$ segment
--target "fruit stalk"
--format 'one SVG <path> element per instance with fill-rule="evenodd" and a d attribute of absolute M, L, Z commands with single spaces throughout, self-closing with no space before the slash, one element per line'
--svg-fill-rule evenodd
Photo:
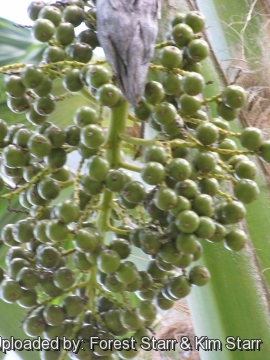
<path fill-rule="evenodd" d="M 121 143 L 122 141 L 120 136 L 125 132 L 126 122 L 129 107 L 128 102 L 124 100 L 121 106 L 111 109 L 108 125 L 108 129 L 106 141 L 104 146 L 106 150 L 106 157 L 110 165 L 110 168 L 115 169 L 119 168 L 122 161 L 121 156 Z M 108 190 L 104 190 L 101 201 L 102 210 L 100 210 L 97 221 L 98 228 L 102 235 L 104 234 L 108 227 L 111 209 L 111 205 L 110 204 L 113 200 L 113 192 Z"/>

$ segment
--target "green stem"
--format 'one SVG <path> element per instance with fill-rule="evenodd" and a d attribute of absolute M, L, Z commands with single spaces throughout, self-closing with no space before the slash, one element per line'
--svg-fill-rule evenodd
<path fill-rule="evenodd" d="M 80 94 L 86 99 L 92 103 L 96 105 L 98 104 L 96 100 L 90 93 L 86 87 L 83 87 L 78 93 Z"/>
<path fill-rule="evenodd" d="M 126 126 L 126 119 L 127 121 L 129 107 L 127 102 L 125 100 L 120 106 L 115 108 L 111 109 L 111 112 L 108 124 L 108 129 L 107 136 L 105 144 L 106 153 L 105 154 L 111 168 L 115 169 L 119 168 L 122 162 L 121 153 L 121 138 L 122 134 L 124 134 Z M 99 205 L 102 209 L 99 213 L 97 221 L 98 228 L 102 235 L 104 234 L 110 225 L 109 222 L 111 210 L 111 204 L 113 200 L 113 193 L 107 190 L 104 190 L 101 202 Z"/>
<path fill-rule="evenodd" d="M 113 226 L 109 224 L 108 223 L 107 229 L 114 232 L 115 233 L 119 235 L 129 235 L 130 232 L 131 231 L 127 230 L 116 228 Z"/>
<path fill-rule="evenodd" d="M 101 203 L 103 210 L 100 211 L 98 216 L 97 223 L 98 228 L 101 234 L 104 234 L 108 228 L 110 215 L 111 211 L 110 203 L 112 202 L 113 198 L 113 193 L 107 190 L 104 190 Z"/>
<path fill-rule="evenodd" d="M 105 145 L 106 153 L 106 157 L 109 163 L 111 168 L 118 169 L 121 161 L 121 140 L 125 132 L 126 124 L 126 120 L 128 116 L 128 111 L 129 107 L 127 102 L 125 101 L 121 106 L 111 109 L 111 114 L 109 120 L 107 137 Z"/>
<path fill-rule="evenodd" d="M 170 46 L 174 45 L 173 41 L 169 40 L 170 41 L 166 41 L 155 45 L 155 50 L 161 49 L 166 46 Z"/>
<path fill-rule="evenodd" d="M 204 105 L 211 102 L 216 102 L 220 101 L 221 97 L 221 93 L 218 94 L 213 96 L 209 98 L 205 99 L 202 101 L 202 105 Z"/>
<path fill-rule="evenodd" d="M 156 141 L 156 139 L 146 139 L 142 138 L 132 137 L 126 134 L 121 134 L 120 137 L 123 140 L 128 143 L 133 145 L 144 146 L 149 146 L 153 145 Z"/>
<path fill-rule="evenodd" d="M 42 170 L 36 175 L 27 183 L 23 185 L 17 189 L 11 192 L 0 196 L 0 199 L 9 199 L 16 195 L 18 195 L 22 192 L 28 189 L 32 185 L 38 182 L 44 177 L 49 174 L 53 172 L 53 169 L 49 168 L 45 168 Z"/>
<path fill-rule="evenodd" d="M 120 167 L 131 171 L 140 173 L 141 172 L 141 168 L 137 166 L 127 163 L 123 162 L 122 162 L 118 165 L 120 165 Z"/>

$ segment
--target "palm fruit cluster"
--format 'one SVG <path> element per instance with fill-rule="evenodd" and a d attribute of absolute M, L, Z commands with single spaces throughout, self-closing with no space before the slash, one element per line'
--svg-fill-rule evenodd
<path fill-rule="evenodd" d="M 253 127 L 247 127 L 240 133 L 232 133 L 229 128 L 230 121 L 235 119 L 246 98 L 245 90 L 237 85 L 229 85 L 219 94 L 209 99 L 204 98 L 203 93 L 207 83 L 201 74 L 202 62 L 209 54 L 209 46 L 201 34 L 205 24 L 204 16 L 199 12 L 177 13 L 169 25 L 170 31 L 163 43 L 156 46 L 157 61 L 149 65 L 149 74 L 158 74 L 159 80 L 146 82 L 144 96 L 136 108 L 129 107 L 105 61 L 91 61 L 93 50 L 98 46 L 94 3 L 77 0 L 67 0 L 48 5 L 41 1 L 34 1 L 29 5 L 28 14 L 33 23 L 31 31 L 34 38 L 46 44 L 41 64 L 9 65 L 0 69 L 4 73 L 8 107 L 15 113 L 24 113 L 29 125 L 10 125 L 0 119 L 1 174 L 0 181 L 0 201 L 8 203 L 13 199 L 18 199 L 21 218 L 17 222 L 6 224 L 1 230 L 1 239 L 6 249 L 6 268 L 1 270 L 0 298 L 9 303 L 16 303 L 27 310 L 22 326 L 28 337 L 83 339 L 86 345 L 90 337 L 96 336 L 101 339 L 135 338 L 137 350 L 105 350 L 98 346 L 93 350 L 86 346 L 77 353 L 50 350 L 41 352 L 41 359 L 63 359 L 66 355 L 73 359 L 129 359 L 138 356 L 142 336 L 152 336 L 151 330 L 159 310 L 169 310 L 177 300 L 187 296 L 194 286 L 204 286 L 211 277 L 207 268 L 196 263 L 203 253 L 203 240 L 214 243 L 221 242 L 230 250 L 242 251 L 248 236 L 238 227 L 246 214 L 245 205 L 255 200 L 259 191 L 255 180 L 256 168 L 249 156 L 256 155 L 270 163 L 270 141 L 263 139 L 261 131 Z M 50 122 L 50 115 L 54 112 L 61 97 L 54 95 L 54 82 L 59 79 L 68 93 L 80 92 L 91 100 L 86 106 L 78 107 L 70 120 L 70 125 L 64 128 Z M 152 128 L 154 139 L 142 139 L 125 134 L 127 119 Z M 75 172 L 66 164 L 70 152 L 79 152 L 81 160 Z M 126 147 L 137 156 L 137 164 L 129 163 L 124 154 Z M 137 265 L 134 253 L 144 256 L 146 266 L 142 269 Z M 82 23 L 88 28 L 75 36 L 74 29 Z M 63 199 L 63 191 L 66 187 L 72 189 L 72 197 Z M 209 107 L 210 102 L 216 109 L 217 117 L 211 117 Z M 238 139 L 243 149 L 239 151 L 234 140 Z"/>

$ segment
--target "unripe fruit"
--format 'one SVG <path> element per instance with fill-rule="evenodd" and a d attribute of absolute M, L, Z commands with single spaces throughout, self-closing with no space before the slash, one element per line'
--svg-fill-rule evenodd
<path fill-rule="evenodd" d="M 241 251 L 245 246 L 246 241 L 247 243 L 247 237 L 245 232 L 241 230 L 231 230 L 226 236 L 224 241 L 225 247 L 229 249 L 230 250 L 237 251 Z"/>
<path fill-rule="evenodd" d="M 38 18 L 38 15 L 41 9 L 46 5 L 45 2 L 41 1 L 32 1 L 29 5 L 27 9 L 27 13 L 29 18 L 34 21 L 35 20 Z"/>
<path fill-rule="evenodd" d="M 46 306 L 43 311 L 43 315 L 46 322 L 48 324 L 52 326 L 56 326 L 61 324 L 64 320 L 65 319 L 65 315 L 64 311 L 60 306 L 53 304 Z"/>
<path fill-rule="evenodd" d="M 43 42 L 47 42 L 51 39 L 54 34 L 55 30 L 55 28 L 54 23 L 47 19 L 36 19 L 31 30 L 32 34 L 32 36 L 36 38 L 38 41 Z"/>
<path fill-rule="evenodd" d="M 88 164 L 88 168 L 89 176 L 93 178 L 94 180 L 101 181 L 105 180 L 106 177 L 109 170 L 109 165 L 108 161 L 103 158 L 99 156 L 92 156 L 89 160 Z"/>
<path fill-rule="evenodd" d="M 199 141 L 203 144 L 205 145 L 209 145 L 215 143 L 219 138 L 219 133 L 217 128 L 214 124 L 207 122 L 199 125 L 196 129 L 196 136 Z"/>
<path fill-rule="evenodd" d="M 205 82 L 203 76 L 195 72 L 189 72 L 182 78 L 181 83 L 181 87 L 182 91 L 189 95 L 193 96 L 198 95 L 203 92 L 203 91 L 205 87 Z"/>
<path fill-rule="evenodd" d="M 176 239 L 176 243 L 175 243 L 177 250 L 182 252 L 190 254 L 194 254 L 197 250 L 198 246 L 198 241 L 197 243 L 198 238 L 195 235 L 181 232 Z M 177 267 L 177 262 L 176 265 Z"/>
<path fill-rule="evenodd" d="M 174 26 L 172 30 L 172 36 L 175 43 L 178 47 L 183 48 L 183 47 L 188 45 L 189 42 L 193 39 L 194 35 L 194 33 L 191 27 L 187 24 L 179 23 Z"/>
<path fill-rule="evenodd" d="M 73 243 L 74 247 L 80 251 L 85 252 L 91 252 L 95 251 L 98 247 L 99 242 L 100 240 L 100 236 L 98 232 L 93 229 L 89 228 L 90 229 L 82 229 L 78 230 L 73 240 Z"/>
<path fill-rule="evenodd" d="M 248 127 L 244 129 L 241 131 L 240 141 L 242 145 L 243 146 L 250 150 L 257 150 L 262 144 L 263 143 L 262 134 L 261 130 L 258 129 L 254 127 Z"/>
<path fill-rule="evenodd" d="M 99 270 L 107 274 L 110 274 L 115 272 L 120 266 L 120 258 L 118 254 L 113 250 L 105 250 L 101 253 L 100 253 L 97 259 L 97 265 Z"/>
<path fill-rule="evenodd" d="M 204 285 L 208 282 L 210 278 L 210 274 L 207 268 L 203 266 L 197 265 L 192 268 L 189 273 L 189 279 L 192 285 L 193 284 L 198 286 L 202 286 Z"/>
<path fill-rule="evenodd" d="M 82 89 L 83 88 L 83 84 L 80 77 L 80 70 L 78 69 L 70 69 L 66 71 L 62 79 L 62 82 L 65 89 L 70 92 L 76 92 Z"/>
<path fill-rule="evenodd" d="M 259 150 L 259 154 L 261 159 L 267 162 L 270 162 L 270 140 L 269 140 L 262 142 L 262 145 Z"/>
<path fill-rule="evenodd" d="M 56 39 L 61 45 L 65 46 L 71 44 L 75 36 L 74 26 L 71 23 L 67 22 L 63 22 L 59 24 L 60 25 L 56 28 L 55 35 Z"/>
<path fill-rule="evenodd" d="M 78 108 L 77 109 L 75 113 L 74 112 L 73 120 L 75 124 L 83 128 L 85 126 L 89 124 L 97 124 L 99 120 L 98 117 L 97 111 L 87 106 L 83 106 Z"/>
<path fill-rule="evenodd" d="M 92 87 L 96 89 L 105 84 L 109 83 L 111 78 L 110 74 L 107 68 L 103 66 L 99 65 L 91 65 L 88 70 L 86 74 L 86 80 L 87 84 L 92 86 Z"/>
<path fill-rule="evenodd" d="M 141 174 L 142 178 L 147 184 L 152 185 L 156 185 L 162 181 L 165 177 L 165 171 L 164 167 L 160 164 L 156 162 L 148 162 L 142 167 Z"/>
<path fill-rule="evenodd" d="M 245 90 L 241 87 L 237 85 L 230 85 L 226 87 L 222 94 L 222 100 L 226 106 L 236 109 L 242 107 L 244 104 L 246 99 L 246 95 Z"/>
<path fill-rule="evenodd" d="M 137 279 L 138 273 L 135 264 L 130 261 L 126 261 L 124 262 L 123 262 L 116 272 L 116 277 L 118 280 L 119 281 L 125 284 L 128 284 L 133 282 Z"/>
<path fill-rule="evenodd" d="M 18 282 L 14 280 L 10 279 L 6 279 L 2 281 L 0 287 L 0 295 L 2 299 L 3 300 L 8 303 L 12 303 L 16 301 L 21 297 L 23 292 Z"/>
<path fill-rule="evenodd" d="M 166 94 L 170 95 L 179 96 L 181 92 L 181 88 L 180 88 L 182 76 L 178 74 L 168 73 L 169 74 L 165 74 L 162 83 L 163 87 Z"/>
<path fill-rule="evenodd" d="M 68 55 L 75 61 L 81 62 L 83 63 L 87 63 L 91 60 L 92 56 L 92 49 L 88 44 L 84 43 L 74 43 L 76 44 L 71 44 L 66 52 L 68 52 Z"/>
<path fill-rule="evenodd" d="M 148 82 L 145 87 L 145 98 L 147 102 L 154 105 L 161 102 L 163 99 L 165 95 L 164 89 L 160 83 L 155 81 L 150 81 L 152 82 Z"/>
<path fill-rule="evenodd" d="M 260 192 L 257 184 L 253 181 L 249 179 L 241 179 L 234 187 L 234 194 L 238 200 L 239 200 L 245 204 L 246 204 L 250 203 L 256 199 L 259 193 Z"/>
<path fill-rule="evenodd" d="M 235 119 L 237 117 L 238 113 L 237 109 L 229 107 L 224 104 L 224 102 L 219 102 L 218 104 L 217 111 L 218 115 L 222 117 L 224 120 L 231 121 Z"/>
<path fill-rule="evenodd" d="M 60 24 L 61 20 L 61 12 L 58 7 L 52 6 L 45 6 L 39 11 L 38 16 L 38 18 L 41 19 L 47 19 L 51 21 L 55 26 L 56 27 Z"/>
<path fill-rule="evenodd" d="M 115 106 L 120 99 L 120 90 L 115 86 L 111 84 L 105 84 L 101 86 L 97 89 L 97 91 L 96 96 L 98 101 L 101 105 L 111 107 Z"/>
<path fill-rule="evenodd" d="M 32 315 L 26 318 L 23 323 L 23 329 L 27 336 L 35 337 L 41 335 L 42 333 L 45 329 L 45 324 L 46 324 L 43 317 L 39 315 L 33 315 L 32 313 Z"/>
<path fill-rule="evenodd" d="M 177 115 L 177 112 L 175 107 L 171 104 L 167 102 L 162 102 L 155 107 L 155 110 L 153 116 L 155 120 L 158 124 L 164 125 L 168 125 L 172 123 L 175 119 Z"/>
<path fill-rule="evenodd" d="M 68 5 L 64 10 L 62 16 L 63 20 L 70 23 L 75 27 L 79 26 L 82 23 L 83 19 L 83 10 L 79 7 L 75 5 Z"/>
<path fill-rule="evenodd" d="M 168 290 L 169 290 L 169 294 L 173 296 L 175 299 L 179 299 L 184 297 L 188 295 L 190 291 L 190 286 L 188 280 L 182 276 L 178 276 L 173 278 L 169 281 Z"/>
<path fill-rule="evenodd" d="M 82 143 L 86 146 L 90 148 L 97 148 L 101 146 L 105 140 L 105 137 L 103 129 L 99 126 L 92 124 L 88 125 L 86 125 L 81 131 L 80 138 Z"/>
<path fill-rule="evenodd" d="M 69 288 L 74 284 L 75 280 L 75 275 L 72 270 L 66 267 L 61 267 L 56 270 L 55 271 L 53 277 L 54 284 L 61 289 L 65 289 L 64 290 Z"/>
<path fill-rule="evenodd" d="M 154 200 L 157 207 L 162 210 L 168 210 L 176 206 L 178 199 L 177 195 L 172 189 L 168 188 L 160 188 L 155 194 Z"/>
<path fill-rule="evenodd" d="M 191 41 L 190 41 L 187 47 L 188 54 L 191 58 L 193 61 L 197 62 L 201 61 L 207 57 L 209 55 L 210 51 L 208 43 L 205 40 L 201 39 L 195 39 Z"/>
<path fill-rule="evenodd" d="M 58 219 L 62 222 L 67 223 L 76 222 L 78 219 L 80 214 L 80 210 L 78 205 L 71 200 L 64 200 L 66 201 L 62 202 L 56 206 L 55 210 L 55 214 Z"/>
<path fill-rule="evenodd" d="M 197 11 L 189 11 L 184 18 L 184 22 L 191 27 L 195 34 L 196 33 L 200 32 L 204 29 L 205 23 L 205 16 L 201 13 Z"/>
<path fill-rule="evenodd" d="M 137 181 L 131 181 L 126 184 L 122 192 L 122 197 L 123 195 L 124 199 L 132 203 L 137 204 L 143 200 L 145 196 L 145 189 L 142 183 Z"/>
<path fill-rule="evenodd" d="M 187 94 L 184 94 L 180 96 L 179 101 L 181 107 L 181 111 L 186 115 L 192 115 L 198 111 L 200 109 L 201 105 L 201 101 L 198 97 L 194 96 L 191 96 Z"/>
<path fill-rule="evenodd" d="M 160 57 L 161 55 L 160 61 L 163 66 L 168 68 L 170 69 L 179 67 L 181 63 L 183 58 L 182 51 L 177 48 L 178 47 L 171 46 L 167 46 L 162 49 L 161 53 Z"/>

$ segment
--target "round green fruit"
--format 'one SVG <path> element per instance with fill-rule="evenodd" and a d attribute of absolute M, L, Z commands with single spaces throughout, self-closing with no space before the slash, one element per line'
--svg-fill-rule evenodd
<path fill-rule="evenodd" d="M 84 127 L 81 131 L 80 138 L 82 143 L 86 146 L 90 148 L 94 148 L 94 149 L 98 148 L 104 143 L 105 139 L 104 131 L 101 127 L 94 124 L 89 124 Z"/>
<path fill-rule="evenodd" d="M 102 251 L 99 255 L 97 259 L 97 265 L 99 270 L 107 274 L 111 274 L 118 270 L 118 269 L 120 266 L 120 257 L 116 251 L 107 249 L 107 250 Z"/>
<path fill-rule="evenodd" d="M 76 92 L 80 91 L 83 87 L 83 84 L 80 77 L 80 70 L 78 69 L 68 69 L 64 74 L 62 81 L 63 86 L 67 91 L 72 92 Z"/>
<path fill-rule="evenodd" d="M 268 162 L 270 162 L 270 140 L 267 140 L 263 142 L 261 147 L 259 149 L 259 155 L 262 160 Z"/>
<path fill-rule="evenodd" d="M 27 9 L 27 13 L 29 18 L 34 21 L 35 20 L 38 18 L 38 15 L 41 9 L 46 5 L 44 1 L 32 1 L 29 5 Z"/>
<path fill-rule="evenodd" d="M 176 193 L 171 189 L 170 188 L 162 187 L 155 193 L 154 200 L 157 207 L 162 210 L 167 210 L 171 209 L 175 207 L 178 201 L 178 197 Z"/>
<path fill-rule="evenodd" d="M 210 217 L 202 216 L 200 218 L 200 222 L 199 226 L 196 230 L 195 233 L 197 237 L 204 239 L 211 237 L 214 235 L 216 228 L 215 223 Z"/>
<path fill-rule="evenodd" d="M 45 320 L 48 325 L 55 326 L 60 325 L 65 319 L 65 315 L 64 310 L 58 305 L 52 304 L 46 306 L 43 311 L 43 315 Z"/>
<path fill-rule="evenodd" d="M 141 182 L 137 181 L 129 181 L 124 187 L 123 192 L 122 190 L 122 195 L 124 198 L 126 200 L 132 203 L 137 204 L 143 200 L 145 196 L 145 188 L 143 184 Z"/>
<path fill-rule="evenodd" d="M 238 113 L 238 110 L 234 108 L 229 107 L 222 101 L 218 103 L 217 110 L 218 115 L 224 119 L 228 121 L 232 121 L 233 120 L 237 117 Z"/>
<path fill-rule="evenodd" d="M 74 43 L 76 44 L 71 44 L 66 52 L 68 52 L 68 55 L 75 61 L 77 61 L 83 63 L 87 63 L 91 60 L 92 56 L 92 49 L 88 44 L 84 43 Z"/>
<path fill-rule="evenodd" d="M 193 96 L 198 95 L 203 92 L 203 91 L 205 87 L 205 82 L 203 76 L 195 72 L 190 72 L 186 74 L 185 75 L 181 81 L 181 90 L 187 94 Z"/>
<path fill-rule="evenodd" d="M 69 199 L 62 202 L 57 205 L 54 211 L 56 216 L 61 222 L 68 223 L 75 222 L 78 220 L 80 213 L 80 209 L 78 205 L 72 200 Z"/>
<path fill-rule="evenodd" d="M 66 7 L 65 6 L 62 16 L 63 21 L 70 23 L 75 27 L 79 26 L 82 22 L 84 17 L 83 9 L 76 5 L 70 5 Z"/>
<path fill-rule="evenodd" d="M 183 58 L 183 55 L 181 50 L 174 46 L 167 46 L 163 48 L 160 55 L 160 59 L 161 65 L 170 69 L 179 67 L 182 62 Z"/>
<path fill-rule="evenodd" d="M 84 229 L 79 229 L 76 233 L 73 240 L 73 244 L 76 249 L 82 252 L 92 252 L 98 249 L 98 245 L 100 240 L 100 236 L 98 232 L 94 229 L 90 228 L 86 228 Z"/>
<path fill-rule="evenodd" d="M 181 88 L 180 87 L 181 83 L 181 79 L 182 79 L 181 75 L 172 73 L 169 73 L 165 74 L 163 79 L 162 82 L 163 88 L 166 94 L 170 95 L 179 96 L 181 92 Z"/>
<path fill-rule="evenodd" d="M 222 93 L 222 100 L 226 106 L 235 109 L 239 108 L 243 106 L 246 100 L 246 94 L 245 90 L 241 87 L 237 85 L 228 85 Z"/>
<path fill-rule="evenodd" d="M 241 131 L 240 141 L 242 145 L 243 146 L 249 150 L 256 150 L 261 147 L 261 146 L 263 142 L 262 136 L 262 132 L 261 130 L 254 127 L 248 127 L 244 129 Z"/>
<path fill-rule="evenodd" d="M 38 16 L 38 18 L 41 19 L 47 19 L 51 21 L 55 26 L 56 27 L 60 24 L 61 20 L 61 10 L 58 8 L 54 6 L 45 6 L 39 11 Z"/>
<path fill-rule="evenodd" d="M 188 45 L 188 44 L 194 37 L 194 33 L 191 27 L 187 24 L 181 23 L 179 23 L 175 25 L 172 30 L 172 36 L 175 43 L 179 48 L 183 48 L 183 47 Z"/>
<path fill-rule="evenodd" d="M 75 280 L 75 276 L 74 272 L 70 269 L 66 267 L 60 267 L 54 271 L 53 278 L 54 284 L 61 289 L 63 289 L 64 290 L 69 288 L 74 284 Z"/>
<path fill-rule="evenodd" d="M 99 65 L 91 65 L 88 70 L 86 74 L 86 80 L 87 84 L 96 89 L 105 84 L 109 83 L 111 79 L 111 77 L 110 73 L 106 67 Z"/>
<path fill-rule="evenodd" d="M 40 164 L 41 163 L 35 162 L 23 168 L 23 176 L 24 180 L 28 182 L 42 170 L 45 168 Z"/>
<path fill-rule="evenodd" d="M 196 196 L 198 191 L 198 187 L 196 182 L 190 179 L 186 179 L 186 180 L 179 182 L 175 185 L 174 189 L 175 191 L 178 195 L 186 197 L 187 199 L 191 199 L 195 197 Z"/>
<path fill-rule="evenodd" d="M 144 95 L 147 102 L 154 105 L 161 102 L 163 99 L 165 95 L 165 93 L 161 83 L 160 83 L 156 81 L 151 81 L 147 83 L 145 87 L 145 91 Z"/>
<path fill-rule="evenodd" d="M 55 30 L 55 26 L 54 26 L 53 22 L 47 19 L 36 19 L 34 23 L 31 30 L 32 34 L 32 36 L 41 42 L 47 42 L 51 39 L 54 34 Z"/>
<path fill-rule="evenodd" d="M 201 99 L 200 101 L 199 97 L 193 96 L 186 94 L 182 94 L 179 99 L 179 103 L 181 108 L 181 112 L 182 112 L 186 115 L 192 115 L 194 114 L 200 109 L 201 105 Z"/>
<path fill-rule="evenodd" d="M 246 241 L 247 243 L 247 236 L 245 232 L 241 230 L 231 230 L 226 236 L 224 242 L 226 248 L 233 251 L 241 251 L 245 246 Z"/>
<path fill-rule="evenodd" d="M 183 233 L 183 232 L 179 235 L 177 236 L 175 245 L 178 251 L 183 252 L 189 254 L 193 254 L 197 251 L 198 247 L 198 238 L 193 234 Z M 178 266 L 178 262 L 176 262 L 175 265 Z M 181 261 L 181 258 L 178 260 Z"/>
<path fill-rule="evenodd" d="M 184 18 L 184 23 L 191 27 L 194 33 L 196 33 L 200 32 L 204 29 L 205 23 L 205 17 L 201 12 L 195 11 L 189 11 Z"/>
<path fill-rule="evenodd" d="M 196 136 L 199 141 L 204 145 L 210 145 L 216 142 L 219 138 L 219 132 L 217 126 L 216 127 L 213 123 L 208 122 L 202 123 L 196 127 Z"/>
<path fill-rule="evenodd" d="M 46 236 L 52 240 L 50 241 L 61 241 L 65 240 L 68 236 L 69 232 L 67 225 L 60 221 L 56 219 L 52 220 L 50 220 L 46 225 Z"/>
<path fill-rule="evenodd" d="M 142 178 L 147 184 L 152 185 L 156 185 L 163 181 L 166 175 L 164 167 L 159 163 L 150 161 L 143 165 L 142 169 L 141 170 L 141 174 Z"/>
<path fill-rule="evenodd" d="M 187 46 L 187 51 L 189 56 L 193 61 L 198 62 L 202 61 L 203 60 L 209 55 L 210 51 L 208 43 L 205 40 L 201 39 L 193 39 L 195 40 L 191 40 Z"/>
<path fill-rule="evenodd" d="M 177 111 L 174 105 L 171 104 L 167 102 L 162 102 L 156 106 L 153 115 L 154 119 L 158 124 L 163 125 L 168 125 L 174 122 L 174 121 L 177 116 Z"/>
<path fill-rule="evenodd" d="M 176 276 L 169 281 L 168 290 L 170 295 L 174 297 L 176 299 L 180 299 L 185 297 L 189 294 L 190 290 L 190 285 L 188 279 L 182 276 Z"/>
<path fill-rule="evenodd" d="M 107 160 L 99 156 L 95 155 L 91 157 L 88 162 L 88 168 L 89 176 L 95 180 L 100 181 L 106 180 L 105 179 L 109 170 L 109 164 Z"/>
<path fill-rule="evenodd" d="M 66 46 L 70 44 L 71 44 L 74 39 L 75 35 L 74 27 L 71 23 L 67 22 L 61 22 L 57 28 L 56 27 L 55 35 L 56 39 L 60 44 L 61 45 Z"/>
<path fill-rule="evenodd" d="M 203 266 L 198 265 L 193 267 L 192 268 L 189 273 L 189 279 L 191 283 L 192 284 L 198 286 L 202 286 L 208 283 L 208 282 L 210 278 L 210 274 L 207 268 Z"/>
<path fill-rule="evenodd" d="M 187 179 L 190 177 L 192 169 L 190 164 L 187 160 L 179 158 L 175 158 L 177 159 L 174 159 L 169 163 L 167 167 L 167 171 L 169 176 L 176 181 L 182 181 Z"/>
<path fill-rule="evenodd" d="M 23 291 L 18 282 L 14 280 L 10 279 L 5 279 L 1 282 L 0 289 L 0 293 L 2 300 L 3 300 L 8 303 L 13 303 L 21 298 Z"/>
<path fill-rule="evenodd" d="M 115 85 L 111 84 L 104 84 L 97 89 L 96 97 L 99 103 L 104 106 L 112 107 L 116 105 L 120 99 L 120 91 Z"/>

